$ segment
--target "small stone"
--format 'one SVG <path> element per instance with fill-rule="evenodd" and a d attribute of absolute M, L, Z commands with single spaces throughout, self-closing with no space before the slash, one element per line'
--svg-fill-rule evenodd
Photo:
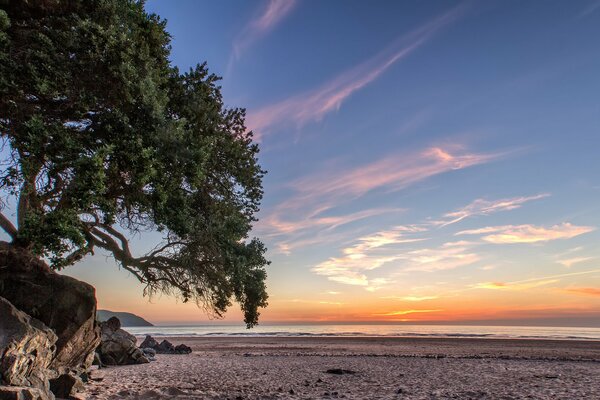
<path fill-rule="evenodd" d="M 339 368 L 335 368 L 333 369 L 329 369 L 325 371 L 326 373 L 338 375 L 350 374 L 354 374 L 357 372 L 355 371 L 344 369 Z"/>

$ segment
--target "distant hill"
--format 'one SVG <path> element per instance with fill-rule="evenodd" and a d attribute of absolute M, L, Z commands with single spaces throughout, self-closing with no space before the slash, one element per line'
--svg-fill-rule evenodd
<path fill-rule="evenodd" d="M 97 310 L 96 319 L 99 321 L 105 321 L 114 316 L 115 316 L 121 321 L 121 325 L 125 327 L 154 326 L 152 324 L 141 317 L 131 313 L 125 312 L 115 312 L 107 310 Z"/>

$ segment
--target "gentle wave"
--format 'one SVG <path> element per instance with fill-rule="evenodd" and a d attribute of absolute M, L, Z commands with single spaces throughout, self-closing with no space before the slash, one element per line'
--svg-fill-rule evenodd
<path fill-rule="evenodd" d="M 600 328 L 531 327 L 507 326 L 446 326 L 424 325 L 399 326 L 389 325 L 321 325 L 273 326 L 265 325 L 249 330 L 241 326 L 199 325 L 197 326 L 164 326 L 142 327 L 126 327 L 128 331 L 137 336 L 149 335 L 159 337 L 294 337 L 418 337 L 461 338 L 498 338 L 531 339 L 593 340 L 600 340 Z"/>

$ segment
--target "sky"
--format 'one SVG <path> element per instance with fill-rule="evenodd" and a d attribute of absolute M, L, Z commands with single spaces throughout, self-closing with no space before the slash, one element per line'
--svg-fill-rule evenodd
<path fill-rule="evenodd" d="M 167 19 L 167 29 L 173 36 L 171 60 L 184 71 L 206 60 L 211 71 L 223 77 L 222 86 L 226 105 L 247 108 L 247 121 L 261 147 L 260 162 L 268 172 L 264 181 L 265 198 L 252 233 L 265 242 L 271 264 L 268 269 L 269 307 L 262 311 L 261 322 L 371 322 L 508 323 L 600 326 L 600 48 L 600 1 L 404 1 L 220 0 L 215 2 L 148 0 L 146 9 Z M 100 308 L 134 312 L 158 324 L 201 323 L 208 317 L 192 304 L 183 304 L 168 296 L 142 297 L 143 287 L 105 255 L 95 255 L 65 272 L 95 285 Z M 241 313 L 235 304 L 223 322 L 241 323 Z M 140 253 L 149 245 L 141 238 L 133 238 Z"/>

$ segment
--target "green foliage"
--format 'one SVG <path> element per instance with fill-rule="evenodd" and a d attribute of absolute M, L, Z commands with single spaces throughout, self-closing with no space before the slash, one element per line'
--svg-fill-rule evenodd
<path fill-rule="evenodd" d="M 13 243 L 48 259 L 57 270 L 75 262 L 99 247 L 111 252 L 117 261 L 145 284 L 148 293 L 159 291 L 179 295 L 184 301 L 193 300 L 220 317 L 234 299 L 240 303 L 248 327 L 258 323 L 258 309 L 267 305 L 264 247 L 260 240 L 247 238 L 262 196 L 262 171 L 257 159 L 259 149 L 244 126 L 245 110 L 225 108 L 216 76 L 209 73 L 205 63 L 183 74 L 169 64 L 170 40 L 163 20 L 144 11 L 142 2 L 127 0 L 31 0 L 0 3 L 0 81 L 0 132 L 8 155 L 2 166 L 0 185 L 6 202 L 11 195 L 17 197 L 17 228 L 2 218 L 2 226 L 13 238 Z M 144 257 L 132 254 L 123 231 L 131 233 L 151 229 L 163 232 L 165 241 Z"/>

